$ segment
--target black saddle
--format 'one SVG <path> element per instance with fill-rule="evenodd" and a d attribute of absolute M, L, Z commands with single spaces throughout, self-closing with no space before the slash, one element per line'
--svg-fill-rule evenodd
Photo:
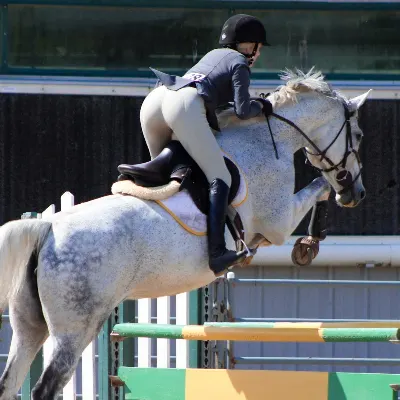
<path fill-rule="evenodd" d="M 205 175 L 201 169 L 184 148 L 179 141 L 171 141 L 156 158 L 146 163 L 133 165 L 125 164 L 118 165 L 118 170 L 120 175 L 117 180 L 132 180 L 135 184 L 145 187 L 153 187 L 165 185 L 174 180 L 180 183 L 180 191 L 187 190 L 187 191 L 200 211 L 207 215 L 209 207 L 209 185 Z M 231 175 L 232 180 L 228 202 L 230 204 L 237 194 L 240 184 L 240 174 L 235 164 L 229 159 L 224 157 L 226 165 Z"/>

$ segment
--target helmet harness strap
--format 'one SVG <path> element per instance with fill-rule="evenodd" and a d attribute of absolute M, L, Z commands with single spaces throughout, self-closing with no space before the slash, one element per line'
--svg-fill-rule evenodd
<path fill-rule="evenodd" d="M 254 57 L 257 52 L 259 44 L 257 43 L 255 43 L 253 50 L 251 54 L 248 54 L 242 53 L 245 57 L 249 59 L 249 66 L 251 66 L 252 65 L 254 61 Z M 234 47 L 235 47 L 236 51 L 238 42 Z"/>

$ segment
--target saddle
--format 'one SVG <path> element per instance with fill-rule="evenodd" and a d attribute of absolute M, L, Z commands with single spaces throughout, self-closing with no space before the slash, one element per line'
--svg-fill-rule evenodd
<path fill-rule="evenodd" d="M 197 207 L 203 214 L 208 215 L 209 207 L 209 185 L 206 176 L 198 165 L 187 152 L 179 141 L 172 140 L 157 157 L 151 161 L 133 166 L 126 164 L 122 164 L 118 166 L 118 181 L 127 180 L 132 180 L 136 185 L 146 187 L 155 187 L 166 185 L 173 180 L 179 183 L 179 191 L 186 190 Z M 238 248 L 242 249 L 244 237 L 244 229 L 240 216 L 231 204 L 238 192 L 240 185 L 241 177 L 237 166 L 228 158 L 224 156 L 225 163 L 231 175 L 232 181 L 228 201 L 229 206 L 228 211 L 227 225 L 235 241 Z"/>

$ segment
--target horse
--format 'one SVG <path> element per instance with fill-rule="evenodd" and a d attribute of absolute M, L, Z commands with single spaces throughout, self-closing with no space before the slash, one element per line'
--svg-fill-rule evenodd
<path fill-rule="evenodd" d="M 0 400 L 15 399 L 34 358 L 46 339 L 50 336 L 53 352 L 31 394 L 33 400 L 54 400 L 74 373 L 81 353 L 96 336 L 114 308 L 124 300 L 168 296 L 204 287 L 217 279 L 208 266 L 206 235 L 193 234 L 184 229 L 158 202 L 127 195 L 111 194 L 75 206 L 69 210 L 55 213 L 50 220 L 30 219 L 9 221 L 0 228 L 0 311 L 8 307 L 13 334 L 6 367 L 0 379 Z M 321 72 L 312 69 L 308 72 L 286 70 L 281 76 L 283 84 L 268 96 L 275 112 L 268 121 L 274 141 L 268 133 L 265 116 L 240 121 L 229 108 L 218 115 L 221 131 L 216 137 L 223 152 L 230 155 L 246 177 L 247 189 L 246 200 L 236 207 L 242 218 L 249 243 L 264 240 L 270 245 L 281 245 L 286 241 L 308 211 L 319 201 L 326 200 L 333 188 L 337 205 L 345 207 L 356 207 L 365 196 L 361 173 L 361 163 L 358 153 L 363 133 L 357 123 L 357 111 L 367 99 L 369 91 L 350 100 L 330 87 Z M 321 171 L 321 175 L 295 194 L 293 153 L 303 148 L 310 162 Z"/>

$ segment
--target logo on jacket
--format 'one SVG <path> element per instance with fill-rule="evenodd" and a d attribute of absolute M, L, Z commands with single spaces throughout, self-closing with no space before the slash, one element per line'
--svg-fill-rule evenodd
<path fill-rule="evenodd" d="M 183 78 L 188 79 L 192 81 L 200 82 L 201 81 L 206 77 L 206 75 L 199 73 L 191 72 L 193 73 L 188 73 L 183 76 Z"/>

